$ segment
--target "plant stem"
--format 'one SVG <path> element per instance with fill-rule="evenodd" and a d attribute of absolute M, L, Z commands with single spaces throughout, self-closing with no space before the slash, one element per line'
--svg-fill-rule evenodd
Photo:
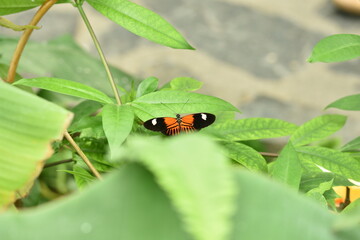
<path fill-rule="evenodd" d="M 103 64 L 113 91 L 115 97 L 118 105 L 121 105 L 121 100 L 114 80 L 107 62 L 105 57 L 98 40 L 87 17 L 82 7 L 82 3 L 79 3 L 79 0 L 75 0 L 76 6 L 77 7 L 82 18 L 90 34 L 96 48 Z"/>
<path fill-rule="evenodd" d="M 46 168 L 55 166 L 66 163 L 72 162 L 75 160 L 71 159 L 64 159 L 66 160 L 62 160 L 46 164 L 45 164 L 43 168 Z"/>
<path fill-rule="evenodd" d="M 12 58 L 8 72 L 8 77 L 7 75 L 6 81 L 9 83 L 13 83 L 15 78 L 16 72 L 17 67 L 22 53 L 25 46 L 30 36 L 33 31 L 33 29 L 29 28 L 31 29 L 26 29 L 23 33 L 19 41 Z M 36 26 L 41 19 L 46 13 L 58 0 L 47 0 L 47 1 L 43 3 L 30 22 L 29 25 Z"/>
<path fill-rule="evenodd" d="M 262 156 L 273 157 L 277 157 L 280 155 L 276 153 L 263 152 L 259 152 Z"/>
<path fill-rule="evenodd" d="M 76 143 L 67 131 L 65 131 L 64 135 L 65 137 L 73 147 L 80 156 L 84 161 L 90 169 L 95 176 L 99 179 L 101 180 L 102 178 L 98 171 L 95 168 L 90 161 L 86 156 L 84 153 Z"/>

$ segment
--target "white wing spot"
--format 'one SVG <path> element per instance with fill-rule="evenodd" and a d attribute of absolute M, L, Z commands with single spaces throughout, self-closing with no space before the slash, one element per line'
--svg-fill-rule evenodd
<path fill-rule="evenodd" d="M 206 121 L 207 119 L 207 115 L 203 113 L 201 113 L 201 118 Z"/>
<path fill-rule="evenodd" d="M 155 119 L 154 118 L 151 122 L 153 126 L 154 124 L 154 127 L 157 123 L 157 120 Z"/>

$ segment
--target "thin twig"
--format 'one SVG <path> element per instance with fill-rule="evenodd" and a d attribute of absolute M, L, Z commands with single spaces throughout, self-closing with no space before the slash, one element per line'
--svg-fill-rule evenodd
<path fill-rule="evenodd" d="M 280 155 L 276 153 L 263 152 L 259 152 L 262 156 L 273 157 L 277 157 Z"/>
<path fill-rule="evenodd" d="M 45 164 L 43 168 L 46 168 L 55 166 L 66 163 L 72 162 L 75 160 L 71 159 L 64 159 L 66 160 L 62 160 L 46 164 Z"/>
<path fill-rule="evenodd" d="M 17 67 L 21 56 L 27 42 L 30 36 L 33 31 L 34 30 L 30 28 L 25 30 L 20 38 L 17 46 L 13 55 L 8 72 L 8 77 L 7 75 L 6 81 L 9 83 L 13 83 L 15 78 L 16 72 Z M 41 19 L 46 13 L 58 0 L 47 0 L 47 1 L 42 4 L 42 5 L 36 13 L 33 18 L 28 25 L 36 26 Z"/>
<path fill-rule="evenodd" d="M 76 151 L 84 161 L 90 169 L 95 176 L 99 179 L 102 179 L 101 175 L 99 173 L 95 168 L 87 157 L 84 153 L 76 143 L 67 131 L 65 131 L 64 135 L 65 137 Z"/>
<path fill-rule="evenodd" d="M 76 8 L 77 7 L 82 18 L 90 34 L 96 48 L 103 64 L 106 72 L 115 97 L 118 105 L 121 105 L 121 101 L 118 90 L 117 88 L 111 72 L 108 64 L 105 57 L 98 40 L 92 27 L 82 7 L 82 3 L 79 2 L 79 0 L 75 0 L 76 4 Z"/>

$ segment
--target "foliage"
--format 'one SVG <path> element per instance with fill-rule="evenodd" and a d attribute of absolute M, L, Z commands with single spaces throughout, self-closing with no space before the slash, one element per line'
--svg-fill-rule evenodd
<path fill-rule="evenodd" d="M 192 78 L 178 76 L 160 88 L 158 78 L 150 77 L 140 81 L 113 67 L 109 68 L 116 81 L 112 95 L 103 80 L 106 76 L 100 61 L 88 55 L 67 36 L 43 44 L 28 42 L 19 69 L 20 73 L 32 73 L 35 77 L 23 79 L 19 73 L 13 86 L 0 82 L 0 127 L 0 168 L 6 170 L 0 177 L 0 208 L 8 210 L 0 215 L 0 235 L 5 239 L 146 239 L 187 239 L 210 240 L 244 239 L 356 239 L 360 234 L 358 226 L 360 206 L 359 201 L 352 202 L 342 213 L 335 205 L 334 200 L 337 196 L 332 186 L 353 186 L 353 180 L 360 181 L 360 136 L 338 148 L 320 145 L 346 124 L 346 116 L 338 114 L 323 114 L 298 126 L 280 119 L 260 118 L 235 119 L 235 113 L 241 113 L 237 108 L 222 99 L 193 92 L 202 88 L 202 82 Z M 174 48 L 193 49 L 175 28 L 160 16 L 143 7 L 126 0 L 86 0 L 89 4 L 106 17 L 132 32 L 151 41 Z M 208 112 L 216 115 L 216 122 L 198 133 L 169 137 L 145 129 L 141 123 L 155 117 L 173 117 L 177 114 L 193 113 Z M 315 46 L 309 62 L 342 61 L 359 56 L 360 39 L 358 35 L 342 34 L 323 39 Z M 75 115 L 69 127 L 71 114 L 62 107 L 40 98 L 31 92 L 33 87 L 78 99 L 70 110 Z M 0 76 L 5 79 L 12 53 L 17 39 L 0 38 Z M 16 13 L 40 5 L 45 1 L 0 0 L 0 14 Z M 278 154 L 267 155 L 256 148 L 253 141 L 285 137 L 289 140 Z M 338 99 L 325 108 L 337 108 L 343 110 L 360 111 L 358 94 Z M 76 189 L 80 191 L 31 211 L 22 210 L 19 203 L 26 207 L 32 207 L 68 194 Z M 84 163 L 83 158 L 73 147 L 71 137 L 90 160 L 91 166 Z M 84 1 L 60 1 L 73 3 L 85 20 L 81 6 Z M 66 129 L 71 135 L 70 139 L 56 141 L 49 145 L 53 139 L 59 139 Z M 97 181 L 92 166 L 106 179 Z M 117 89 L 121 89 L 121 97 L 117 98 Z M 10 211 L 17 206 L 19 213 Z"/>

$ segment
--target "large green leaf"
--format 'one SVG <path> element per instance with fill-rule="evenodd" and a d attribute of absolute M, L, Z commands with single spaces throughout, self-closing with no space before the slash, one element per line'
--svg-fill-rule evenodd
<path fill-rule="evenodd" d="M 108 141 L 109 145 L 111 156 L 115 150 L 118 149 L 128 136 L 132 129 L 134 118 L 134 114 L 129 106 L 109 104 L 104 106 L 102 114 L 102 118 L 103 128 Z"/>
<path fill-rule="evenodd" d="M 220 138 L 223 138 L 228 140 L 237 141 L 252 140 L 270 138 L 280 137 L 289 135 L 297 129 L 297 125 L 281 120 L 277 119 L 265 118 L 249 118 L 245 119 L 235 120 L 230 120 L 210 127 L 203 130 L 205 132 L 212 133 Z"/>
<path fill-rule="evenodd" d="M 156 178 L 142 167 L 136 164 L 129 164 L 109 176 L 105 180 L 94 184 L 83 191 L 55 202 L 33 210 L 17 213 L 9 212 L 0 216 L 0 234 L 3 239 L 10 240 L 44 239 L 61 240 L 65 239 L 74 240 L 121 239 L 132 240 L 169 240 L 169 236 L 174 240 L 199 240 L 196 236 L 186 233 L 183 229 L 183 223 L 169 198 L 156 182 Z M 293 240 L 317 240 L 321 239 L 332 240 L 339 240 L 343 238 L 336 238 L 337 230 L 333 226 L 336 220 L 347 220 L 347 215 L 342 218 L 329 212 L 303 196 L 265 177 L 246 171 L 229 171 L 235 175 L 236 188 L 241 190 L 236 199 L 236 209 L 233 209 L 234 217 L 228 223 L 232 230 L 231 237 L 222 239 L 235 240 L 239 239 L 254 240 L 262 239 Z M 209 195 L 213 192 L 204 192 L 204 199 Z M 341 228 L 343 234 L 348 233 L 347 229 Z M 191 182 L 195 188 L 197 182 Z M 206 240 L 216 239 L 211 236 Z M 212 232 L 216 230 L 213 229 L 205 229 Z M 196 169 L 200 171 L 207 171 L 203 169 Z M 194 168 L 190 164 L 188 168 Z M 165 161 L 169 159 L 161 159 Z"/>
<path fill-rule="evenodd" d="M 337 34 L 325 38 L 319 41 L 315 46 L 310 57 L 307 61 L 310 62 L 337 62 L 349 60 L 354 58 L 358 58 L 360 55 L 360 35 L 350 34 Z"/>
<path fill-rule="evenodd" d="M 301 165 L 298 158 L 297 153 L 294 147 L 291 142 L 290 140 L 285 147 L 284 147 L 279 156 L 276 160 L 272 168 L 272 176 L 276 179 L 287 184 L 296 189 L 298 189 L 300 184 L 302 174 L 302 170 Z"/>
<path fill-rule="evenodd" d="M 260 171 L 267 172 L 267 164 L 265 160 L 261 155 L 261 154 L 252 148 L 244 144 L 236 142 L 233 142 L 229 141 L 224 144 L 225 147 L 227 151 L 228 157 L 239 163 L 249 169 L 255 171 Z"/>
<path fill-rule="evenodd" d="M 329 136 L 337 131 L 343 127 L 346 121 L 346 116 L 340 115 L 330 114 L 328 115 L 323 115 L 310 120 L 298 128 L 292 135 L 290 139 L 294 146 L 306 145 L 315 141 L 321 140 L 324 138 Z"/>
<path fill-rule="evenodd" d="M 312 146 L 308 146 L 306 147 L 297 147 L 296 150 L 298 153 L 299 159 L 303 162 L 310 162 L 318 165 L 332 172 L 353 180 L 360 181 L 360 162 L 353 158 L 351 156 L 349 153 L 345 153 L 335 150 L 327 148 Z"/>
<path fill-rule="evenodd" d="M 56 78 L 40 77 L 42 78 L 22 79 L 14 83 L 14 85 L 20 85 L 39 88 L 59 93 L 95 101 L 102 103 L 113 103 L 113 100 L 109 98 L 106 94 L 96 89 L 83 84 L 68 80 Z"/>
<path fill-rule="evenodd" d="M 46 159 L 51 156 L 52 152 L 50 145 L 51 141 L 61 138 L 65 129 L 69 125 L 72 114 L 64 109 L 42 99 L 32 94 L 23 91 L 0 80 L 0 165 L 0 169 L 2 169 L 0 176 L 0 209 L 15 201 L 16 197 L 23 196 L 38 175 Z"/>
<path fill-rule="evenodd" d="M 360 111 L 360 94 L 354 94 L 356 95 L 352 95 L 341 98 L 333 102 L 327 106 L 326 107 L 325 109 L 332 108 L 336 108 L 344 110 Z"/>
<path fill-rule="evenodd" d="M 214 97 L 200 94 L 181 91 L 168 91 L 159 91 L 147 94 L 135 100 L 131 104 L 135 113 L 140 119 L 144 121 L 156 117 L 162 117 L 169 116 L 174 117 L 178 113 L 190 113 L 207 112 L 212 113 L 220 111 L 239 111 L 229 103 L 221 99 Z"/>
<path fill-rule="evenodd" d="M 157 14 L 139 5 L 127 0 L 109 0 L 105 1 L 97 0 L 86 0 L 89 4 L 102 14 L 131 32 L 135 34 L 157 43 L 174 48 L 187 49 L 193 49 L 173 26 Z"/>
<path fill-rule="evenodd" d="M 6 15 L 23 11 L 39 6 L 44 2 L 46 1 L 44 0 L 0 0 L 0 15 Z M 70 0 L 60 0 L 56 3 L 63 3 L 67 2 L 69 3 L 72 1 Z"/>
<path fill-rule="evenodd" d="M 97 89 L 108 94 L 112 94 L 110 84 L 104 83 L 107 78 L 102 62 L 80 48 L 78 44 L 69 36 L 63 36 L 50 41 L 41 43 L 30 41 L 27 44 L 22 55 L 21 62 L 18 68 L 18 73 L 30 73 L 42 77 L 47 76 L 65 79 L 70 79 L 74 81 L 79 82 Z M 0 52 L 1 56 L 0 61 L 2 63 L 8 64 L 12 57 L 13 53 L 18 41 L 17 39 L 3 38 L 0 37 Z M 126 89 L 130 89 L 131 83 L 135 79 L 114 67 L 109 67 L 117 84 Z"/>
<path fill-rule="evenodd" d="M 226 238 L 230 231 L 231 216 L 235 204 L 234 199 L 236 191 L 231 170 L 220 148 L 206 138 L 196 134 L 194 135 L 183 135 L 176 138 L 171 138 L 164 140 L 155 137 L 147 138 L 128 139 L 127 146 L 125 150 L 126 159 L 134 159 L 143 163 L 151 170 L 156 177 L 158 182 L 167 193 L 180 214 L 185 224 L 185 228 L 193 235 L 195 239 L 204 240 L 212 239 L 215 240 L 221 240 Z M 199 149 L 206 149 L 206 151 L 199 151 Z M 124 155 L 124 150 L 119 151 Z"/>
<path fill-rule="evenodd" d="M 268 178 L 258 176 L 247 171 L 241 172 L 236 173 L 240 191 L 237 199 L 238 207 L 234 221 L 234 228 L 232 240 L 244 239 L 249 240 L 269 239 L 284 240 L 320 240 L 324 239 L 329 240 L 335 240 L 333 233 L 332 225 L 337 216 L 330 213 L 314 202 L 300 195 L 286 186 L 281 185 L 269 180 Z"/>

